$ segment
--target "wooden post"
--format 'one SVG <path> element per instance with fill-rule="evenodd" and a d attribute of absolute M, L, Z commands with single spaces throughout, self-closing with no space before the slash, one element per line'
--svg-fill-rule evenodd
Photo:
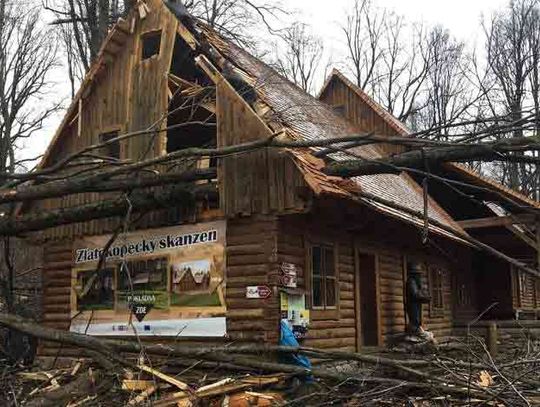
<path fill-rule="evenodd" d="M 539 270 L 540 272 L 540 217 L 537 217 L 535 226 L 536 228 L 535 233 L 536 231 L 536 241 L 537 261 L 537 270 Z M 538 277 L 533 276 L 534 282 L 533 286 L 534 300 L 534 304 L 535 308 L 539 308 L 538 289 L 540 288 L 539 279 Z"/>
<path fill-rule="evenodd" d="M 498 328 L 496 322 L 491 322 L 488 327 L 487 344 L 488 350 L 493 358 L 497 356 Z"/>

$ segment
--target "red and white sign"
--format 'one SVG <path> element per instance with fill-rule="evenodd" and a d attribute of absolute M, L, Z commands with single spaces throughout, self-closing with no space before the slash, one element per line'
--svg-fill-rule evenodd
<path fill-rule="evenodd" d="M 265 299 L 270 297 L 272 293 L 271 288 L 265 285 L 261 285 L 263 286 L 250 286 L 246 287 L 246 298 L 255 299 Z"/>
<path fill-rule="evenodd" d="M 284 287 L 291 288 L 297 288 L 297 269 L 295 264 L 283 262 L 281 265 L 281 283 Z"/>

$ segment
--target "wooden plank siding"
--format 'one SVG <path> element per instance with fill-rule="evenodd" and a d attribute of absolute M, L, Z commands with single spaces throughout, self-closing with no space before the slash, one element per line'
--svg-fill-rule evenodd
<path fill-rule="evenodd" d="M 116 48 L 113 55 L 109 50 L 101 59 L 101 64 L 93 80 L 80 95 L 78 111 L 62 130 L 59 141 L 54 147 L 45 166 L 53 165 L 70 154 L 88 146 L 99 143 L 99 135 L 104 132 L 115 131 L 122 133 L 146 129 L 165 117 L 167 110 L 167 79 L 175 40 L 177 19 L 162 6 L 161 0 L 148 0 L 147 3 L 151 11 L 143 20 L 136 18 L 136 14 L 132 14 L 128 22 L 133 33 L 120 36 L 121 46 Z M 125 140 L 120 143 L 120 158 L 137 160 L 153 157 L 161 152 L 166 137 L 164 133 L 143 135 Z M 53 228 L 40 233 L 40 239 L 53 239 L 60 240 L 67 236 L 95 235 L 111 232 L 119 225 L 119 220 L 112 218 L 81 223 Z M 46 200 L 28 205 L 27 211 L 49 210 L 83 205 L 117 197 L 118 193 L 84 193 Z M 141 60 L 141 35 L 145 32 L 162 29 L 161 47 L 159 54 L 145 60 Z M 167 217 L 167 211 L 160 211 L 150 215 L 150 218 L 162 219 Z M 154 127 L 160 129 L 166 126 L 167 120 Z"/>
<path fill-rule="evenodd" d="M 227 216 L 247 216 L 254 213 L 263 214 L 304 211 L 308 204 L 300 195 L 298 191 L 305 191 L 307 187 L 302 175 L 288 154 L 263 148 L 256 151 L 223 158 L 219 161 L 218 172 L 220 191 L 220 206 Z M 218 124 L 218 146 L 222 147 L 270 138 L 273 133 L 246 101 L 242 99 L 227 81 L 219 75 L 216 83 L 217 93 L 216 115 Z"/>
<path fill-rule="evenodd" d="M 330 81 L 327 86 L 321 94 L 319 99 L 333 107 L 342 114 L 348 120 L 356 126 L 362 131 L 397 137 L 402 136 L 381 116 L 381 112 L 377 111 L 358 95 L 353 88 L 349 86 L 334 76 Z M 403 147 L 391 144 L 380 144 L 382 150 L 388 154 L 393 154 L 403 152 Z"/>

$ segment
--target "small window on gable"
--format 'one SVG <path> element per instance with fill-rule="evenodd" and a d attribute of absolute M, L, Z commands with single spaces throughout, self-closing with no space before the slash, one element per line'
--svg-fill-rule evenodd
<path fill-rule="evenodd" d="M 99 134 L 99 144 L 108 143 L 101 148 L 101 155 L 112 158 L 120 159 L 120 144 L 118 140 L 110 141 L 118 137 L 120 131 L 117 130 L 109 132 Z"/>
<path fill-rule="evenodd" d="M 161 30 L 157 31 L 154 31 L 143 34 L 141 40 L 142 46 L 142 50 L 141 59 L 145 60 L 155 55 L 159 55 L 161 42 Z"/>
<path fill-rule="evenodd" d="M 311 254 L 312 282 L 312 307 L 322 309 L 335 308 L 337 304 L 337 280 L 335 270 L 335 265 L 334 248 L 330 246 L 316 245 L 312 247 Z"/>
<path fill-rule="evenodd" d="M 334 112 L 339 115 L 343 117 L 345 117 L 346 110 L 345 109 L 345 105 L 334 105 L 333 108 Z"/>

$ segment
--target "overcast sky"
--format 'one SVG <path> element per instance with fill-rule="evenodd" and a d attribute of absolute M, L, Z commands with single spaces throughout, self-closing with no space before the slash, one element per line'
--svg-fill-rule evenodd
<path fill-rule="evenodd" d="M 508 0 L 454 0 L 450 1 L 434 0 L 373 0 L 375 4 L 405 16 L 410 21 L 423 22 L 429 25 L 439 24 L 449 29 L 455 36 L 472 44 L 476 42 L 481 34 L 481 16 L 491 14 L 494 10 L 499 9 L 508 4 Z M 340 35 L 339 25 L 343 22 L 347 11 L 355 0 L 281 0 L 287 8 L 297 9 L 298 18 L 313 27 L 314 33 L 325 38 L 325 46 L 330 53 L 337 56 L 343 48 L 343 44 Z M 23 155 L 27 157 L 34 156 L 43 153 L 61 119 L 60 114 L 47 124 L 46 128 L 33 138 L 25 147 Z M 59 92 L 54 95 L 67 94 L 69 88 L 66 75 L 59 72 L 55 79 Z"/>
<path fill-rule="evenodd" d="M 440 24 L 450 29 L 455 35 L 466 39 L 476 36 L 480 29 L 480 19 L 482 14 L 489 14 L 498 8 L 508 4 L 508 0 L 452 0 L 448 1 L 438 0 L 373 0 L 375 4 L 405 16 L 412 21 L 423 21 L 430 24 Z M 347 9 L 351 7 L 353 0 L 284 0 L 285 5 L 298 9 L 308 22 L 318 29 L 319 34 L 326 32 L 328 27 L 334 26 L 344 19 Z M 337 30 L 331 29 L 334 34 Z"/>

